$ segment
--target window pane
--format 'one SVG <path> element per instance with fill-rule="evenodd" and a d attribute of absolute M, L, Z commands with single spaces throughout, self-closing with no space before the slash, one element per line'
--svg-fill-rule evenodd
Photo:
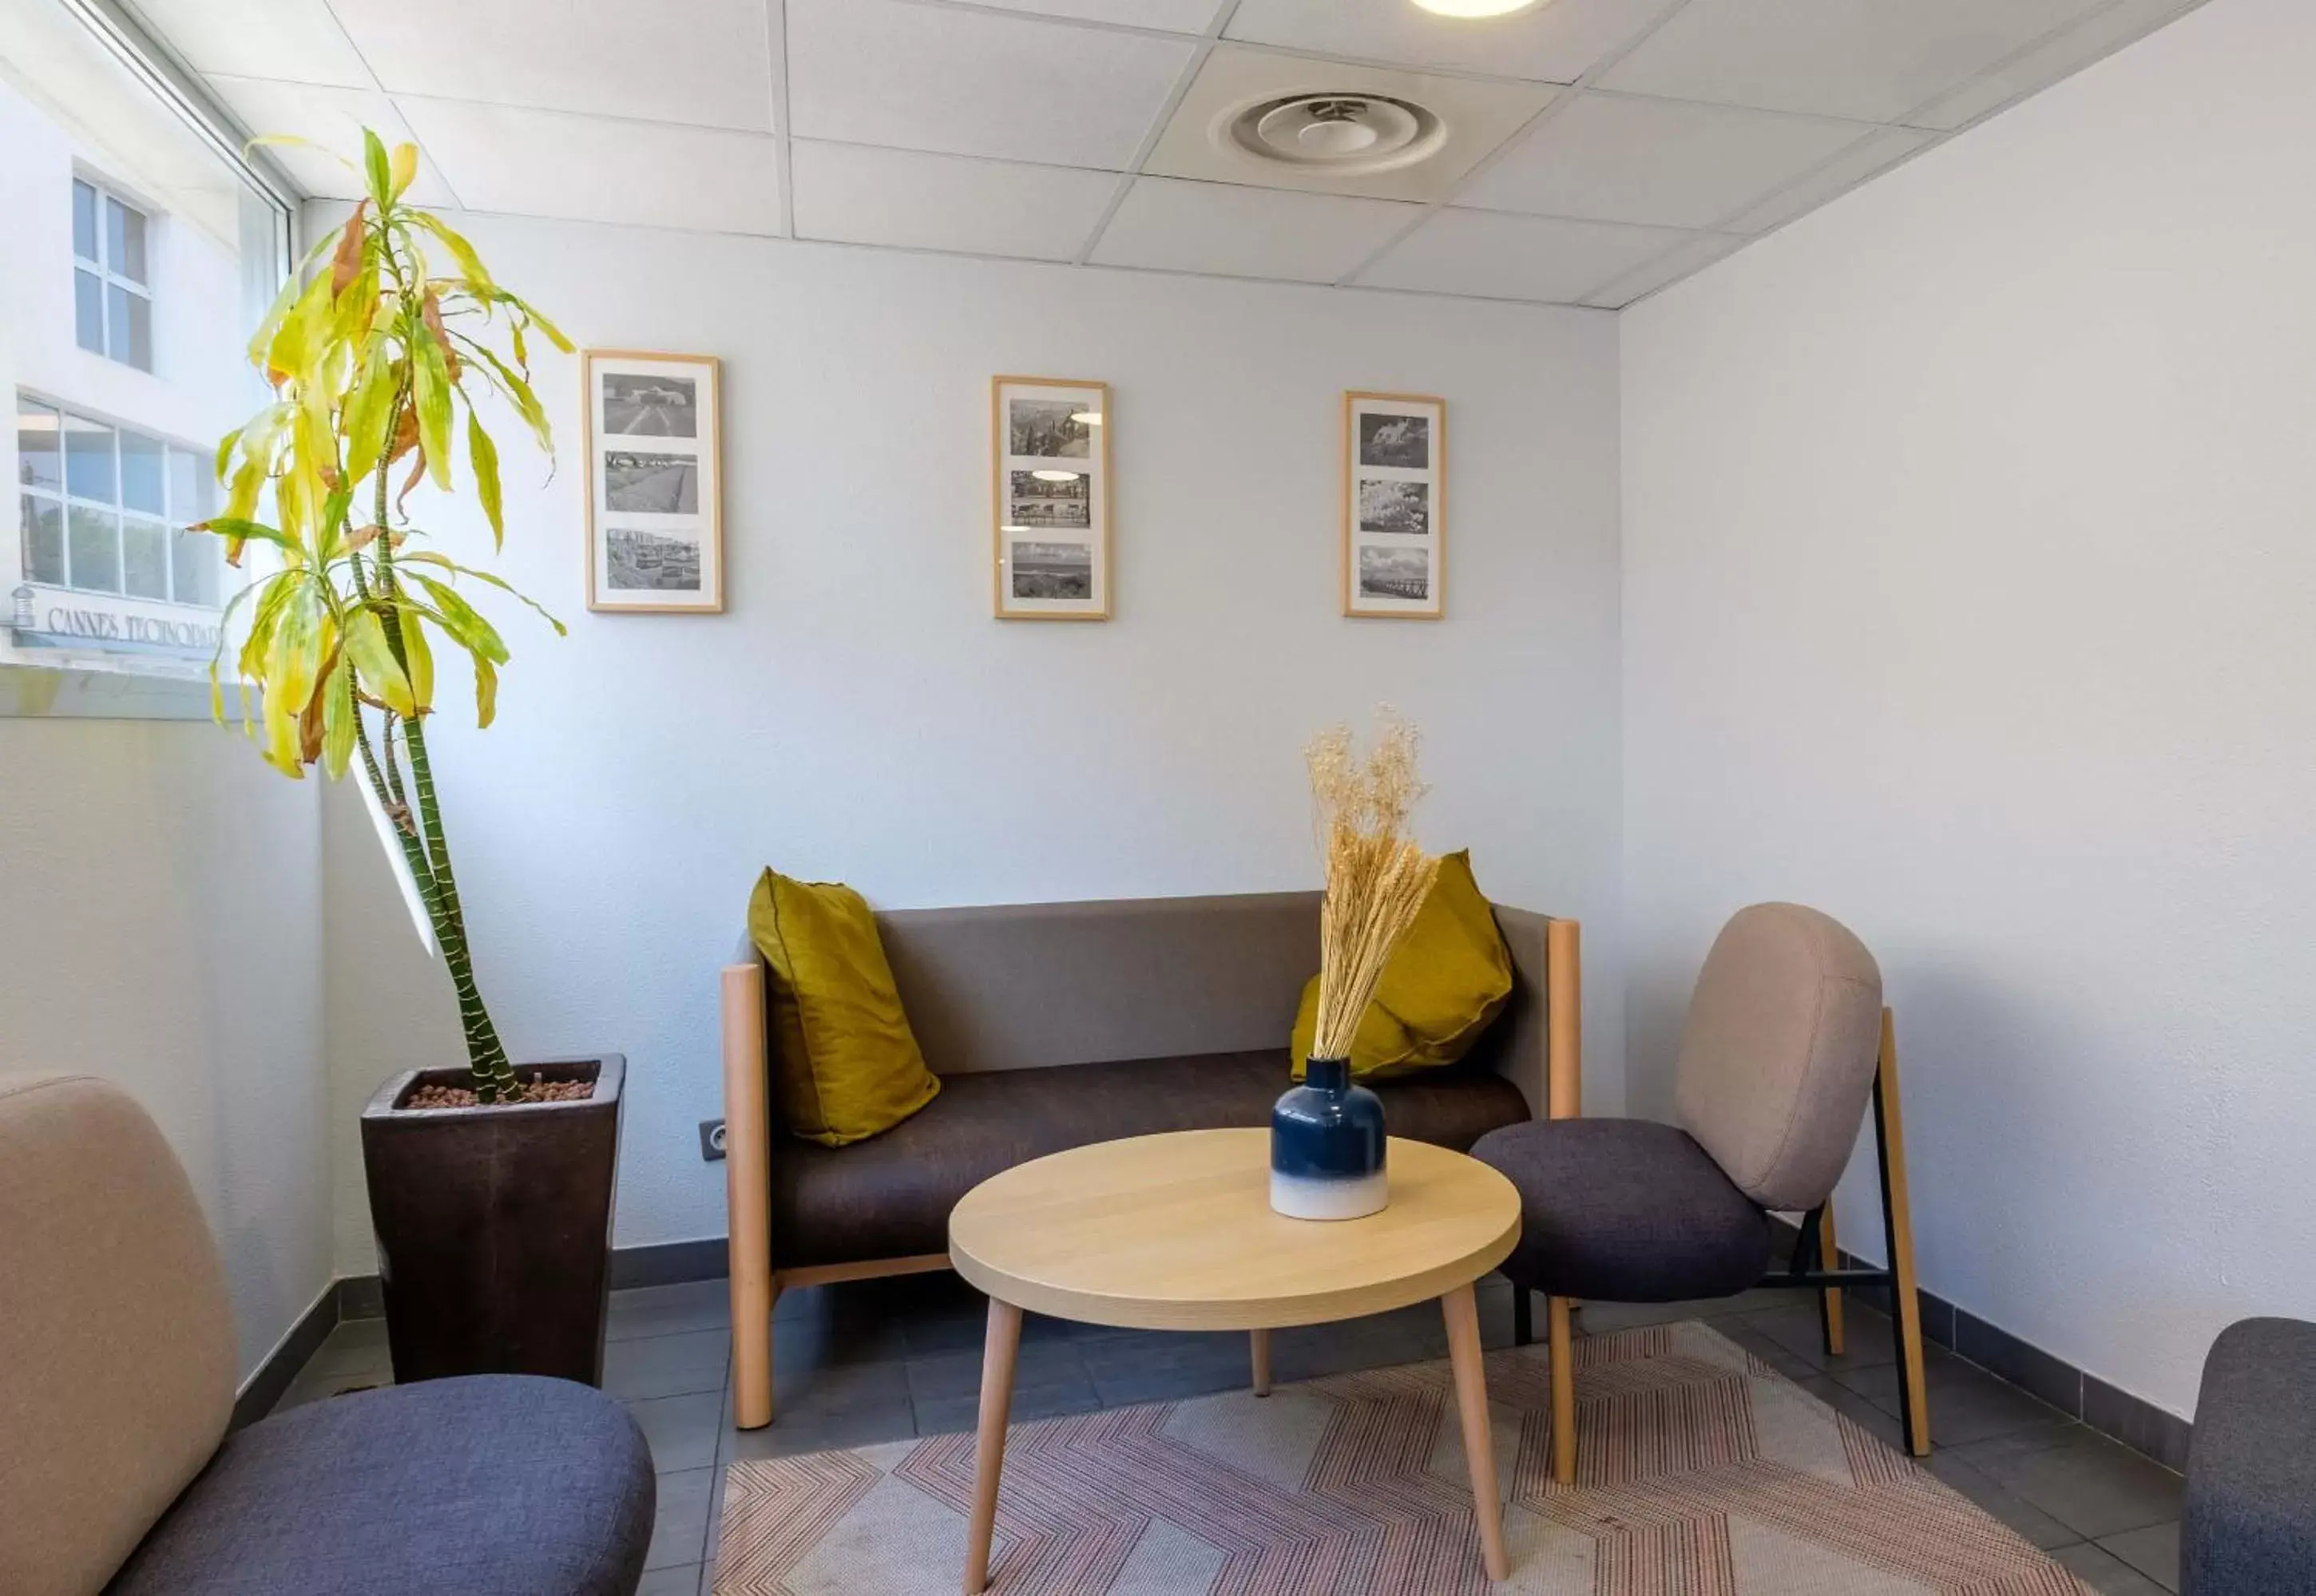
<path fill-rule="evenodd" d="M 76 180 L 73 185 L 73 208 L 75 253 L 81 258 L 94 262 L 99 260 L 97 235 L 97 195 L 92 185 Z"/>
<path fill-rule="evenodd" d="M 18 449 L 20 481 L 26 484 L 60 492 L 63 481 L 58 413 L 53 410 L 20 398 L 18 412 Z"/>
<path fill-rule="evenodd" d="M 120 434 L 122 504 L 125 509 L 161 516 L 166 512 L 164 479 L 165 450 L 160 440 L 125 429 Z"/>
<path fill-rule="evenodd" d="M 177 602 L 217 607 L 219 602 L 221 541 L 209 534 L 178 531 L 173 534 L 174 592 Z"/>
<path fill-rule="evenodd" d="M 173 522 L 181 525 L 204 519 L 214 513 L 213 457 L 199 452 L 173 447 L 168 451 L 168 514 Z"/>
<path fill-rule="evenodd" d="M 64 514 L 60 503 L 27 495 L 22 499 L 25 580 L 60 585 L 65 581 L 64 535 Z"/>
<path fill-rule="evenodd" d="M 123 521 L 124 590 L 132 596 L 162 599 L 169 598 L 170 532 L 163 522 L 129 516 Z"/>
<path fill-rule="evenodd" d="M 107 196 L 105 202 L 107 223 L 107 255 L 105 262 L 116 274 L 143 285 L 148 281 L 147 261 L 147 218 L 140 213 Z"/>
<path fill-rule="evenodd" d="M 85 270 L 75 270 L 76 341 L 79 347 L 100 355 L 105 353 L 102 304 L 103 285 L 96 275 Z"/>
<path fill-rule="evenodd" d="M 110 301 L 111 342 L 110 352 L 112 358 L 143 370 L 152 370 L 151 306 L 149 298 L 116 285 L 107 285 Z"/>
<path fill-rule="evenodd" d="M 120 585 L 119 550 L 119 519 L 116 514 L 76 505 L 69 509 L 70 586 L 85 590 L 119 591 Z"/>
<path fill-rule="evenodd" d="M 67 489 L 72 495 L 110 504 L 117 503 L 113 430 L 83 418 L 67 414 L 63 421 Z"/>

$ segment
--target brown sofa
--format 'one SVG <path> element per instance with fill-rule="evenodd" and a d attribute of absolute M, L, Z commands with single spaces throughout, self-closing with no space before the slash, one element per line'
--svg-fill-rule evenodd
<path fill-rule="evenodd" d="M 1301 989 L 1319 965 L 1317 892 L 893 911 L 877 920 L 913 1030 L 944 1089 L 931 1104 L 891 1131 L 839 1149 L 793 1138 L 777 1121 L 777 1095 L 768 1089 L 763 964 L 750 947 L 724 973 L 724 1033 L 736 1422 L 745 1429 L 771 1421 L 771 1308 L 781 1288 L 945 1268 L 949 1211 L 979 1181 L 1029 1158 L 1105 1139 L 1175 1130 L 1262 1125 L 1288 1080 L 1288 1039 Z M 1457 1067 L 1378 1085 L 1391 1133 L 1465 1150 L 1483 1134 L 1550 1107 L 1555 1118 L 1576 1111 L 1578 925 L 1500 905 L 1494 914 L 1512 955 L 1516 986 L 1508 1007 Z"/>

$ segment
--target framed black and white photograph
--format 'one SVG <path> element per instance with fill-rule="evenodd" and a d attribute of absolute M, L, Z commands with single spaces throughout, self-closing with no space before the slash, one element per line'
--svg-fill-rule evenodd
<path fill-rule="evenodd" d="M 720 430 L 720 364 L 715 357 L 597 350 L 584 352 L 587 493 L 587 599 L 591 611 L 649 613 L 717 613 L 723 609 Z"/>
<path fill-rule="evenodd" d="M 1001 619 L 1107 619 L 1110 613 L 1109 395 L 1106 383 L 1002 376 L 993 379 L 993 496 L 995 614 Z"/>
<path fill-rule="evenodd" d="M 1431 396 L 1352 391 L 1344 394 L 1341 563 L 1342 609 L 1345 616 L 1435 619 L 1442 616 L 1445 555 L 1445 400 Z"/>

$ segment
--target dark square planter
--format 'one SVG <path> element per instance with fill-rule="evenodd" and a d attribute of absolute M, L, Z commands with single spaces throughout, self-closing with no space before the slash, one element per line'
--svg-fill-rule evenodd
<path fill-rule="evenodd" d="M 395 1379 L 399 1383 L 476 1373 L 526 1373 L 601 1385 L 624 1068 L 620 1054 L 517 1066 L 523 1080 L 592 1079 L 595 1094 L 584 1101 L 414 1110 L 399 1106 L 418 1086 L 470 1084 L 464 1068 L 407 1071 L 385 1082 L 362 1113 L 361 1142 Z"/>

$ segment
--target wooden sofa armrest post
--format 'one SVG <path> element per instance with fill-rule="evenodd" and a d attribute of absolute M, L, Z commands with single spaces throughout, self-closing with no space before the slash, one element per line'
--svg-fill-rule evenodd
<path fill-rule="evenodd" d="M 1547 1118 L 1556 1120 L 1581 1116 L 1581 924 L 1573 919 L 1550 920 L 1546 934 L 1548 1042 L 1547 1046 Z"/>
<path fill-rule="evenodd" d="M 771 1138 L 763 966 L 758 962 L 726 966 L 722 972 L 722 1026 L 733 1388 L 736 1426 L 744 1430 L 770 1424 L 773 1416 L 772 1317 L 775 1290 L 770 1255 L 770 1175 Z"/>

